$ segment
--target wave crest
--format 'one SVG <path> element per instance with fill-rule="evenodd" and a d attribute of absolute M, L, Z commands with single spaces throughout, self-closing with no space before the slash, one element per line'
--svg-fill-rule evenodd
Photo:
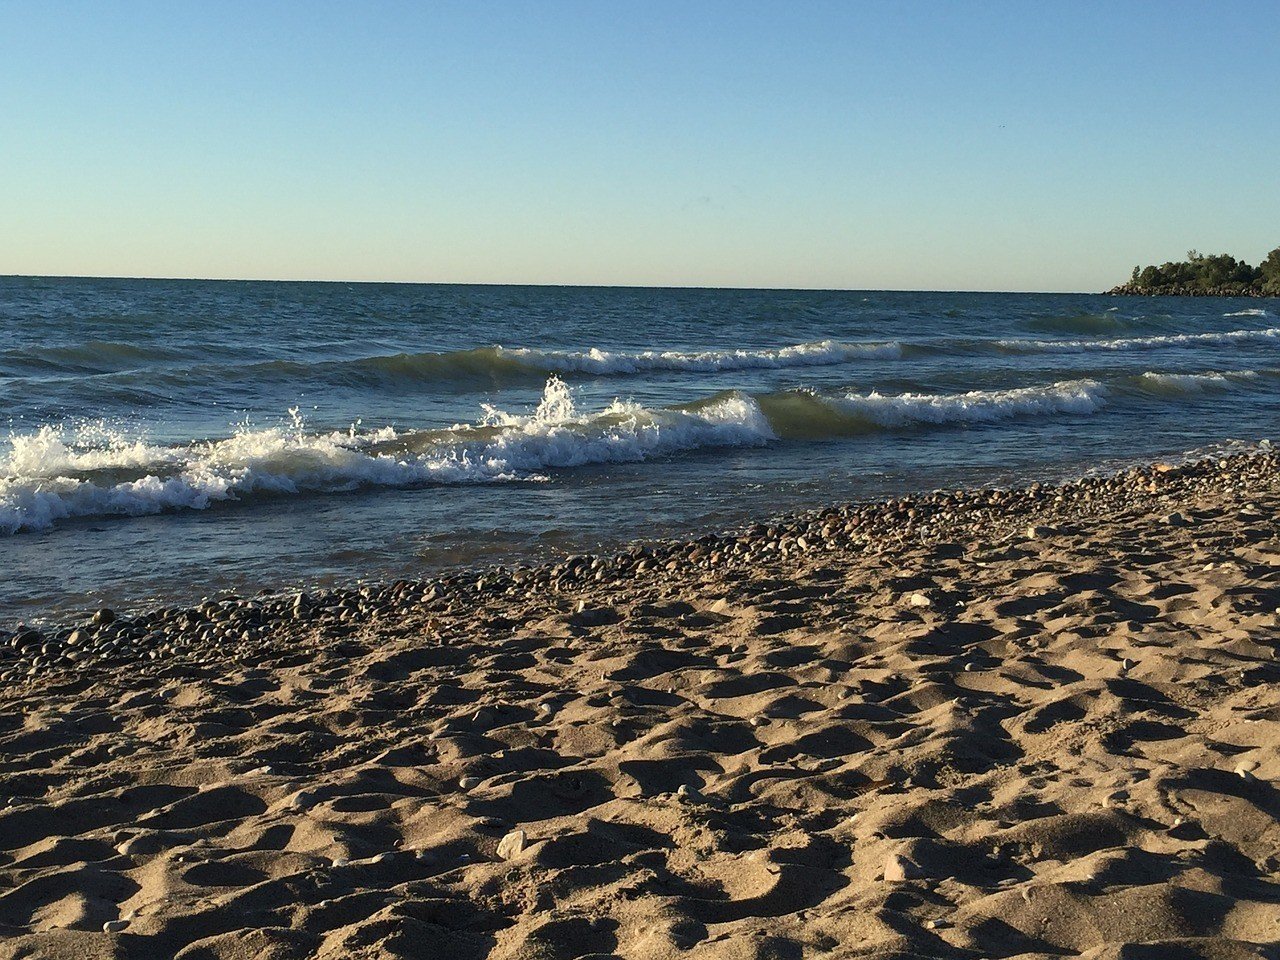
<path fill-rule="evenodd" d="M 230 438 L 160 447 L 102 424 L 72 428 L 44 427 L 32 434 L 10 436 L 8 451 L 0 459 L 0 533 L 43 528 L 72 517 L 150 514 L 179 509 L 204 509 L 218 502 L 258 496 L 340 492 L 365 487 L 391 487 L 544 479 L 540 471 L 650 459 L 694 450 L 761 445 L 781 440 L 826 439 L 884 431 L 989 424 L 1023 418 L 1090 415 L 1126 398 L 1161 401 L 1234 388 L 1277 372 L 1148 373 L 1109 380 L 1075 379 L 1034 386 L 949 393 L 819 392 L 796 390 L 754 395 L 732 390 L 695 403 L 654 409 L 619 399 L 596 411 L 581 411 L 572 389 L 555 375 L 548 379 L 540 403 L 528 413 L 512 413 L 487 405 L 476 422 L 436 430 L 397 431 L 391 428 L 310 433 L 295 409 L 289 422 L 265 429 L 242 425 Z"/>

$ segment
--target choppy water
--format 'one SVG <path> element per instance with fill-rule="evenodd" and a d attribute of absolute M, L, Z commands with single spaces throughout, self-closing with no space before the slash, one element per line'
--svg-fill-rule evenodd
<path fill-rule="evenodd" d="M 0 621 L 71 614 L 98 602 L 188 601 L 219 591 L 394 578 L 482 560 L 519 559 L 646 536 L 726 527 L 746 517 L 893 492 L 1054 476 L 1274 434 L 1280 412 L 1280 301 L 995 294 L 745 291 L 0 278 Z"/>

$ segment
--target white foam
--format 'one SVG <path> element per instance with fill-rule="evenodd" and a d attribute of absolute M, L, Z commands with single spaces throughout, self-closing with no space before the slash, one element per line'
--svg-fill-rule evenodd
<path fill-rule="evenodd" d="M 1082 379 L 1041 386 L 1000 390 L 978 390 L 955 394 L 908 393 L 889 395 L 874 392 L 867 394 L 848 394 L 832 402 L 842 411 L 853 414 L 883 427 L 898 427 L 916 424 L 970 423 L 993 422 L 1024 416 L 1055 414 L 1093 414 L 1107 403 L 1109 390 L 1097 381 Z"/>
<path fill-rule="evenodd" d="M 169 457 L 164 448 L 151 445 L 143 439 L 130 438 L 120 429 L 104 422 L 94 422 L 71 425 L 43 425 L 33 434 L 10 434 L 8 452 L 0 458 L 0 474 L 33 477 L 49 477 L 72 472 L 138 467 L 163 462 Z"/>
<path fill-rule="evenodd" d="M 1123 351 L 1157 349 L 1190 345 L 1272 339 L 1280 337 L 1280 328 L 1267 328 L 1146 337 L 1087 340 L 1037 340 L 1015 339 L 996 341 L 1001 347 L 1026 353 L 1073 353 L 1099 351 Z"/>
<path fill-rule="evenodd" d="M 1229 389 L 1236 381 L 1253 379 L 1259 376 L 1257 372 L 1249 370 L 1242 371 L 1198 373 L 1192 374 L 1180 373 L 1144 372 L 1139 379 L 1140 384 L 1153 386 L 1159 390 L 1168 392 L 1199 393 L 1212 390 Z"/>
<path fill-rule="evenodd" d="M 700 372 L 835 365 L 861 358 L 899 358 L 902 352 L 901 345 L 895 342 L 871 343 L 841 343 L 831 339 L 776 349 L 687 352 L 668 351 L 618 352 L 593 348 L 586 351 L 560 351 L 525 348 L 497 348 L 500 354 L 537 368 L 560 373 L 581 372 L 599 375 L 628 374 L 665 370 Z"/>
<path fill-rule="evenodd" d="M 1267 310 L 1260 308 L 1248 308 L 1242 310 L 1223 314 L 1224 317 L 1235 317 L 1252 316 L 1261 317 L 1269 315 Z"/>
<path fill-rule="evenodd" d="M 91 475 L 105 463 L 91 452 L 68 453 L 65 444 L 14 438 L 0 487 L 0 532 L 45 528 L 70 517 L 152 514 L 175 509 L 204 509 L 217 502 L 237 499 L 256 493 L 291 494 L 348 490 L 360 487 L 537 479 L 539 470 L 597 463 L 634 461 L 703 447 L 757 445 L 775 438 L 766 419 L 753 399 L 736 393 L 696 409 L 650 409 L 618 401 L 598 413 L 579 413 L 568 387 L 553 377 L 537 410 L 524 416 L 489 409 L 481 423 L 421 435 L 347 432 L 309 435 L 294 411 L 293 425 L 256 430 L 244 426 L 228 439 L 173 448 L 146 447 L 147 454 L 125 464 L 121 455 L 99 451 L 115 467 L 130 466 L 143 474 L 134 479 L 106 484 Z"/>

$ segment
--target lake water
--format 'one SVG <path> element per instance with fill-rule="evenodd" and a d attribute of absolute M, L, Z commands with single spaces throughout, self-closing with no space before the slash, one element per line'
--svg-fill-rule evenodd
<path fill-rule="evenodd" d="M 196 600 L 209 594 L 415 576 L 458 565 L 531 559 L 649 537 L 727 528 L 749 517 L 899 492 L 1064 476 L 1273 435 L 1280 418 L 1280 301 L 1085 295 L 782 291 L 0 278 L 0 622 L 65 618 L 103 602 L 120 608 Z"/>

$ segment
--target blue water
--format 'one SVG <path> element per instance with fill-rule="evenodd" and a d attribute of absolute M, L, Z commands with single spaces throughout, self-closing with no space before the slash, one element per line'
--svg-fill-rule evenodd
<path fill-rule="evenodd" d="M 1280 411 L 1280 302 L 1273 300 L 1130 298 L 1082 295 L 763 291 L 0 278 L 0 622 L 68 616 L 102 602 L 121 607 L 194 600 L 215 593 L 413 576 L 467 563 L 529 559 L 650 536 L 723 528 L 751 516 L 905 491 L 1066 475 L 1274 434 Z"/>

